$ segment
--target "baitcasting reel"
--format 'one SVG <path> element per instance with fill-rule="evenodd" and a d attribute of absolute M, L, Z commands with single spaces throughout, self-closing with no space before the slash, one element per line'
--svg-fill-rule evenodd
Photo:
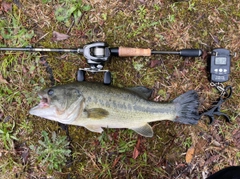
<path fill-rule="evenodd" d="M 110 84 L 111 82 L 111 73 L 107 70 L 102 70 L 103 67 L 105 62 L 108 61 L 108 60 L 111 55 L 110 49 L 109 49 L 108 45 L 104 42 L 94 42 L 96 43 L 91 43 L 84 46 L 83 49 L 83 54 L 87 61 L 90 67 L 88 68 L 80 68 L 77 73 L 77 81 L 84 81 L 85 79 L 85 71 L 94 73 L 99 72 L 104 72 L 104 84 Z"/>

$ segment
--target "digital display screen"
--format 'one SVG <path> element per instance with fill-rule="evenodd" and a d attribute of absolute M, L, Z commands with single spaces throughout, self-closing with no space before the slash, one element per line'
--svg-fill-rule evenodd
<path fill-rule="evenodd" d="M 225 57 L 216 57 L 215 60 L 215 64 L 218 65 L 226 65 L 227 63 L 227 58 Z"/>

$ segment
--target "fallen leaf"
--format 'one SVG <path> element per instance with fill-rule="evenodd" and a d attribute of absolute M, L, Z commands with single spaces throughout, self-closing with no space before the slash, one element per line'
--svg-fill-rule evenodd
<path fill-rule="evenodd" d="M 159 60 L 151 60 L 150 67 L 153 68 L 161 64 L 161 61 Z"/>
<path fill-rule="evenodd" d="M 145 1 L 143 0 L 139 0 L 140 3 L 145 3 Z"/>
<path fill-rule="evenodd" d="M 140 151 L 141 137 L 138 137 L 138 140 L 136 146 L 134 148 L 133 155 L 133 159 L 135 159 L 139 156 L 140 152 Z"/>
<path fill-rule="evenodd" d="M 19 154 L 20 155 L 22 160 L 22 164 L 25 165 L 28 161 L 30 154 L 29 156 L 30 152 L 29 154 L 29 149 L 30 148 L 26 147 L 25 143 L 20 146 L 18 146 L 15 148 L 18 155 Z"/>
<path fill-rule="evenodd" d="M 6 118 L 2 121 L 5 123 L 10 121 L 11 118 L 12 117 L 9 116 L 5 117 Z"/>
<path fill-rule="evenodd" d="M 219 160 L 220 156 L 221 155 L 214 155 L 210 157 L 205 161 L 204 165 L 206 166 L 210 164 L 210 163 L 217 162 Z"/>
<path fill-rule="evenodd" d="M 119 157 L 115 158 L 115 159 L 113 163 L 112 167 L 115 167 L 118 162 L 120 159 L 120 157 Z"/>
<path fill-rule="evenodd" d="M 21 2 L 19 1 L 21 0 L 13 0 L 13 3 L 17 5 L 18 8 L 21 8 L 22 6 Z"/>
<path fill-rule="evenodd" d="M 202 57 L 202 59 L 207 59 L 208 57 L 208 52 L 205 50 L 203 50 Z"/>
<path fill-rule="evenodd" d="M 60 41 L 65 40 L 69 38 L 69 35 L 61 33 L 54 31 L 53 32 L 53 40 L 56 41 Z"/>
<path fill-rule="evenodd" d="M 233 132 L 233 142 L 236 147 L 240 149 L 240 132 L 238 130 L 237 128 L 237 130 Z"/>
<path fill-rule="evenodd" d="M 206 147 L 208 144 L 207 140 L 203 139 L 199 139 L 195 142 L 195 146 L 194 144 L 195 148 L 195 150 L 194 154 L 197 155 L 201 154 L 205 152 Z"/>
<path fill-rule="evenodd" d="M 22 161 L 24 165 L 28 162 L 29 156 L 29 152 L 28 148 L 25 148 L 21 153 L 21 155 Z"/>
<path fill-rule="evenodd" d="M 25 66 L 23 66 L 22 69 L 23 73 L 27 73 L 27 70 Z"/>
<path fill-rule="evenodd" d="M 190 164 L 192 160 L 194 155 L 195 149 L 192 145 L 187 151 L 186 156 L 185 160 L 186 158 L 186 163 Z"/>
<path fill-rule="evenodd" d="M 1 7 L 2 5 L 3 11 L 7 12 L 12 10 L 12 3 L 2 2 Z"/>
<path fill-rule="evenodd" d="M 0 74 L 0 85 L 2 83 L 7 84 L 9 83 L 2 77 L 2 74 Z"/>
<path fill-rule="evenodd" d="M 138 149 L 136 148 L 138 147 L 134 147 L 133 155 L 133 159 L 136 159 L 139 155 L 140 153 Z"/>
<path fill-rule="evenodd" d="M 219 38 L 218 37 L 213 35 L 210 33 L 210 34 L 212 38 L 216 44 L 219 44 Z"/>
<path fill-rule="evenodd" d="M 0 111 L 0 120 L 1 120 L 3 116 L 3 112 Z"/>

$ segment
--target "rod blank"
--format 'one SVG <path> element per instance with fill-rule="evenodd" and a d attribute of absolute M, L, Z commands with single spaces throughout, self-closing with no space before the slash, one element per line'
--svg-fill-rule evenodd
<path fill-rule="evenodd" d="M 79 49 L 73 49 L 57 48 L 33 48 L 29 47 L 23 48 L 13 47 L 15 48 L 7 47 L 2 47 L 1 49 L 0 47 L 0 51 L 21 51 L 36 52 L 62 52 L 77 53 L 83 53 L 83 49 L 77 48 Z"/>

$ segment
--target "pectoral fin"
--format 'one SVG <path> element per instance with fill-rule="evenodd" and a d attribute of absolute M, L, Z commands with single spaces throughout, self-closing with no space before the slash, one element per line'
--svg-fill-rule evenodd
<path fill-rule="evenodd" d="M 91 125 L 88 125 L 84 126 L 84 127 L 93 132 L 102 133 L 103 131 L 102 127 L 98 126 Z"/>
<path fill-rule="evenodd" d="M 139 134 L 145 137 L 152 137 L 153 135 L 153 131 L 151 126 L 150 126 L 148 123 L 144 125 L 136 128 L 130 128 Z"/>
<path fill-rule="evenodd" d="M 90 108 L 92 109 L 87 109 L 86 111 L 88 115 L 88 118 L 95 119 L 101 119 L 106 117 L 110 114 L 109 113 L 107 110 L 100 108 Z"/>

